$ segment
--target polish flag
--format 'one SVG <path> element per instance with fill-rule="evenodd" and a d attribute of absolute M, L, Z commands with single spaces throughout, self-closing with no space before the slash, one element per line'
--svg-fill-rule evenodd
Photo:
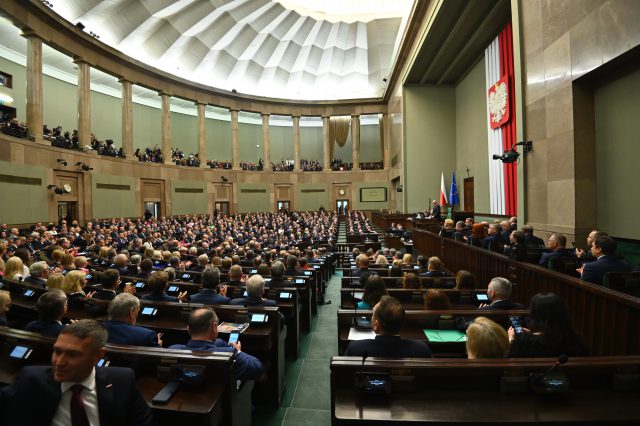
<path fill-rule="evenodd" d="M 440 197 L 439 202 L 441 206 L 448 204 L 445 184 L 444 175 L 442 172 L 441 177 L 441 184 Z"/>

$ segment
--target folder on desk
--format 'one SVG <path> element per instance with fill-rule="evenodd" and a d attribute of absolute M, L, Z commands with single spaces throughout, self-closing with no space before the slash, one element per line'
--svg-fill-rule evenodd
<path fill-rule="evenodd" d="M 457 330 L 437 330 L 425 329 L 423 330 L 430 343 L 431 342 L 439 342 L 443 343 L 458 342 L 466 342 L 466 335 L 464 332 Z"/>

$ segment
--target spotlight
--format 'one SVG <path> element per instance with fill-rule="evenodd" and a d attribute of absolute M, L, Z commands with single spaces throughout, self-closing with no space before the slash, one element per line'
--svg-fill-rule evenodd
<path fill-rule="evenodd" d="M 519 152 L 514 148 L 517 146 L 523 146 L 523 151 L 525 154 L 530 152 L 532 149 L 532 141 L 522 141 L 512 145 L 511 149 L 506 151 L 501 155 L 494 154 L 493 157 L 494 160 L 499 160 L 507 164 L 516 162 L 519 158 Z"/>
<path fill-rule="evenodd" d="M 221 178 L 223 182 L 227 182 L 228 180 L 229 179 L 224 176 L 221 176 Z"/>
<path fill-rule="evenodd" d="M 69 184 L 65 184 L 62 188 L 57 186 L 58 185 L 48 185 L 47 188 L 51 190 L 55 193 L 59 195 L 67 193 L 70 193 L 72 189 L 70 185 Z"/>
<path fill-rule="evenodd" d="M 62 159 L 57 159 L 57 163 L 64 165 L 62 166 L 67 166 L 68 164 L 66 160 Z"/>
<path fill-rule="evenodd" d="M 85 26 L 82 22 L 78 21 L 75 25 L 76 27 L 82 31 L 84 30 Z"/>

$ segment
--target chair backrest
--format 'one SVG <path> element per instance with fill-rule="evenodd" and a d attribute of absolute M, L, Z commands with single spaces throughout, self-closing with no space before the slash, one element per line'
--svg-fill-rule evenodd
<path fill-rule="evenodd" d="M 576 270 L 577 266 L 577 256 L 563 256 L 561 257 L 551 258 L 548 263 L 547 267 L 552 270 L 566 274 L 574 277 L 579 278 L 579 275 Z"/>
<path fill-rule="evenodd" d="M 604 275 L 603 284 L 605 287 L 638 297 L 640 297 L 640 272 L 609 272 Z"/>

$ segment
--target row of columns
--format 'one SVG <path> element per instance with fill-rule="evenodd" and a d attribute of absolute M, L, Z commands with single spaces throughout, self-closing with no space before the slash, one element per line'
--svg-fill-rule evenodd
<path fill-rule="evenodd" d="M 33 134 L 37 142 L 43 142 L 43 106 L 42 39 L 30 32 L 26 32 L 22 35 L 27 38 L 27 126 Z M 77 104 L 78 112 L 78 137 L 80 145 L 90 145 L 91 139 L 90 65 L 79 58 L 73 58 L 78 70 Z M 132 158 L 134 153 L 133 142 L 132 82 L 125 79 L 120 79 L 122 99 L 122 138 L 123 152 L 127 158 Z M 170 93 L 158 92 L 161 99 L 161 145 L 164 162 L 170 164 L 172 145 L 170 103 Z M 197 100 L 198 134 L 198 155 L 201 167 L 207 167 L 205 127 L 205 103 Z M 240 170 L 238 122 L 238 110 L 230 109 L 231 122 L 232 166 L 233 170 Z M 360 115 L 352 115 L 351 125 L 352 137 L 352 161 L 354 170 L 360 170 Z M 269 170 L 270 156 L 269 113 L 262 113 L 263 158 L 265 170 Z M 330 116 L 323 116 L 323 165 L 325 170 L 330 170 L 331 165 L 329 128 L 330 124 Z M 300 116 L 293 115 L 292 119 L 293 123 L 294 160 L 294 171 L 300 171 Z M 389 167 L 388 154 L 388 136 L 385 127 L 383 156 L 385 169 Z M 381 125 L 388 123 L 388 116 L 384 113 Z"/>

